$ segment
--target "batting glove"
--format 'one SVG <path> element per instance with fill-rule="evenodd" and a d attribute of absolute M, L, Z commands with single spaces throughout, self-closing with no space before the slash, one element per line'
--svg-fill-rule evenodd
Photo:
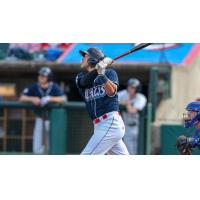
<path fill-rule="evenodd" d="M 98 63 L 97 64 L 95 67 L 97 70 L 98 74 L 103 75 L 105 74 L 105 70 L 107 66 L 111 64 L 113 61 L 111 58 L 105 57 L 107 58 L 105 58 L 101 61 Z"/>
<path fill-rule="evenodd" d="M 103 62 L 105 67 L 106 67 L 111 64 L 112 64 L 113 60 L 111 58 L 107 57 L 106 57 L 102 60 Z"/>
<path fill-rule="evenodd" d="M 48 96 L 44 97 L 42 97 L 40 102 L 41 106 L 44 106 L 49 103 L 50 99 L 50 97 Z"/>

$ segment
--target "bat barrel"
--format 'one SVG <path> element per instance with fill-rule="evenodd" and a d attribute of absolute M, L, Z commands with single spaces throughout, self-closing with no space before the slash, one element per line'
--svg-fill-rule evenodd
<path fill-rule="evenodd" d="M 124 53 L 120 54 L 120 55 L 115 57 L 114 59 L 113 57 L 113 61 L 125 56 L 133 52 L 137 51 L 146 47 L 154 43 L 140 43 L 140 44 L 136 46 L 132 49 Z"/>

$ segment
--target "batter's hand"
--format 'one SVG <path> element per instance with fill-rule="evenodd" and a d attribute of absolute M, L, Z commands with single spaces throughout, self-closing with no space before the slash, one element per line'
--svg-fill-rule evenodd
<path fill-rule="evenodd" d="M 112 64 L 113 60 L 111 58 L 107 57 L 106 57 L 100 62 L 103 62 L 104 66 L 106 67 L 111 64 Z"/>
<path fill-rule="evenodd" d="M 97 64 L 95 67 L 97 70 L 98 74 L 103 75 L 105 74 L 105 70 L 108 65 L 112 64 L 113 60 L 110 58 L 107 57 L 105 58 L 101 61 L 98 63 Z"/>

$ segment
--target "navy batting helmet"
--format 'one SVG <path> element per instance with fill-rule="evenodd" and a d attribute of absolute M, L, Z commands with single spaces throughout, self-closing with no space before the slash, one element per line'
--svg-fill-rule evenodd
<path fill-rule="evenodd" d="M 52 73 L 51 69 L 48 67 L 42 67 L 38 72 L 39 75 L 48 77 L 48 81 L 51 81 L 52 79 L 53 74 Z"/>
<path fill-rule="evenodd" d="M 99 49 L 95 47 L 92 47 L 85 51 L 84 50 L 80 50 L 79 53 L 84 57 L 86 54 L 89 55 L 90 58 L 88 59 L 88 63 L 91 67 L 95 67 L 95 66 L 97 63 L 105 58 L 105 56 L 102 50 Z"/>

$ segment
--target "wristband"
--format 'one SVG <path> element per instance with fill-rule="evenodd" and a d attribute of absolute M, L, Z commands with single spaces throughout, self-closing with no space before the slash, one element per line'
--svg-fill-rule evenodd
<path fill-rule="evenodd" d="M 105 84 L 108 80 L 107 76 L 105 75 L 99 75 L 99 80 L 101 84 Z"/>

